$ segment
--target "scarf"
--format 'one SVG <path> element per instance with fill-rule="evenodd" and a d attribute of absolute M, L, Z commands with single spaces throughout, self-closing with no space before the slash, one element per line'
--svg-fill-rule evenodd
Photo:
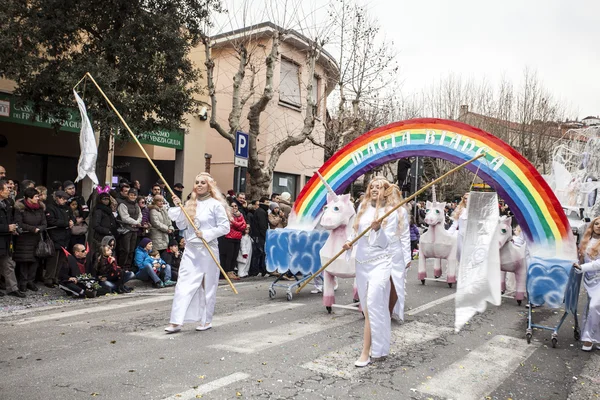
<path fill-rule="evenodd" d="M 211 196 L 210 192 L 208 192 L 202 195 L 197 195 L 197 199 L 201 201 L 205 200 L 211 197 Z"/>
<path fill-rule="evenodd" d="M 33 210 L 37 210 L 40 209 L 40 205 L 38 201 L 38 203 L 33 203 L 28 200 L 30 199 L 24 199 L 25 205 L 29 208 Z"/>

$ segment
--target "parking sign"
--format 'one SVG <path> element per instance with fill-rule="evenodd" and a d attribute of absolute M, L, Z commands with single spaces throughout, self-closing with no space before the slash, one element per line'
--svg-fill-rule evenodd
<path fill-rule="evenodd" d="M 234 164 L 243 167 L 247 167 L 248 161 L 248 149 L 249 145 L 248 134 L 237 130 L 235 141 L 235 153 Z"/>

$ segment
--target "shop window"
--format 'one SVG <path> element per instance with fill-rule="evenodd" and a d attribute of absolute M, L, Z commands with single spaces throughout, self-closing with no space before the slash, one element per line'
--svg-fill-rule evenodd
<path fill-rule="evenodd" d="M 299 109 L 301 105 L 300 74 L 299 65 L 283 58 L 282 57 L 280 65 L 280 74 L 279 101 L 285 104 Z"/>
<path fill-rule="evenodd" d="M 272 193 L 280 193 L 287 192 L 291 194 L 292 200 L 295 200 L 297 193 L 297 183 L 299 178 L 298 175 L 275 172 L 274 171 L 273 176 Z"/>

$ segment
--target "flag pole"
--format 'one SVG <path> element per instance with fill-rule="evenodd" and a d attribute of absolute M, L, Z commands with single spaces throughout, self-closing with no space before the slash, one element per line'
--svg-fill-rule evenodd
<path fill-rule="evenodd" d="M 418 196 L 426 190 L 452 174 L 456 172 L 480 158 L 484 156 L 485 152 L 484 152 L 459 165 L 433 181 L 403 200 L 387 212 L 380 218 L 377 221 L 381 222 L 399 208 Z M 316 272 L 307 279 L 295 292 L 298 293 L 313 279 L 321 273 L 340 256 L 348 250 L 342 249 L 340 251 Z M 354 245 L 357 241 L 371 230 L 370 226 L 362 232 L 355 238 L 349 242 L 350 246 Z"/>
<path fill-rule="evenodd" d="M 140 149 L 170 193 L 172 197 L 177 197 L 166 180 L 147 153 L 124 119 L 88 71 L 85 75 L 75 86 L 74 89 L 88 76 L 120 120 L 128 132 Z M 215 256 L 210 247 L 202 236 L 201 240 L 205 247 L 227 281 L 234 293 L 238 295 L 238 292 Z M 192 219 L 185 209 L 181 200 L 178 205 L 184 214 L 190 225 L 194 230 L 196 234 L 201 233 L 195 225 Z"/>

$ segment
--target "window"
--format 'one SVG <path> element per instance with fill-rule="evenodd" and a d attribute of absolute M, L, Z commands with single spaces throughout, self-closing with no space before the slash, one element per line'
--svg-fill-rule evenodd
<path fill-rule="evenodd" d="M 315 76 L 313 78 L 313 88 L 312 93 L 313 99 L 315 103 L 315 117 L 318 119 L 322 118 L 321 117 L 321 80 L 319 77 Z"/>
<path fill-rule="evenodd" d="M 301 107 L 300 73 L 298 65 L 282 57 L 280 67 L 280 96 L 279 101 L 283 103 L 297 108 Z"/>
<path fill-rule="evenodd" d="M 297 187 L 298 175 L 282 173 L 278 172 L 274 172 L 273 175 L 272 193 L 280 193 L 287 192 L 291 194 L 293 200 L 297 197 Z"/>

